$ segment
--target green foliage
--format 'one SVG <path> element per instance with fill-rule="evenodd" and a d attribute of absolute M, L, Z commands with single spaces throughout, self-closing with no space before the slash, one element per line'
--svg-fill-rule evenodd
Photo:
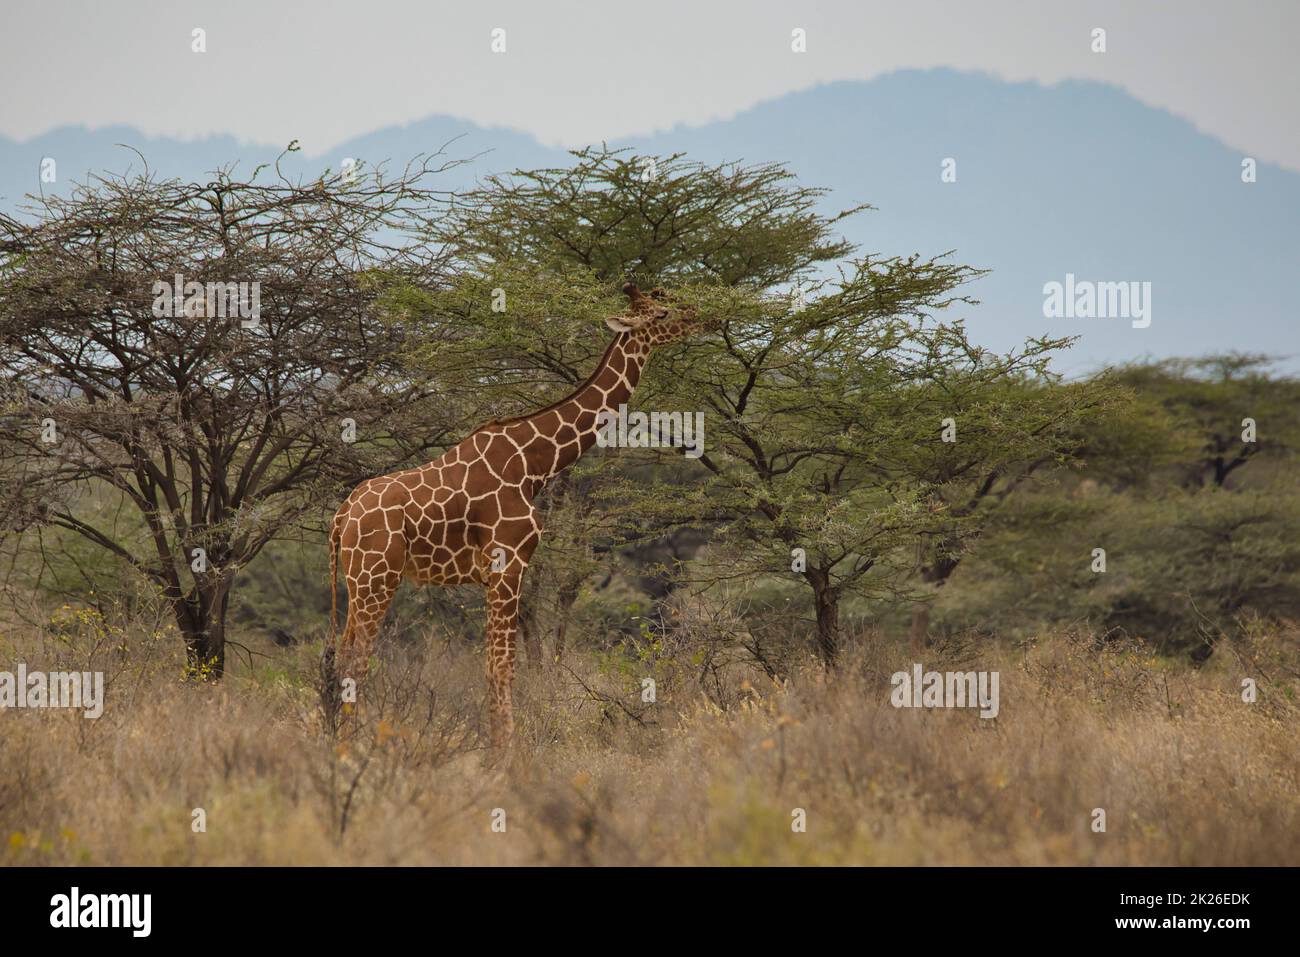
<path fill-rule="evenodd" d="M 1075 624 L 1105 635 L 1124 635 L 1149 642 L 1162 652 L 1206 654 L 1221 638 L 1238 636 L 1255 616 L 1300 617 L 1300 494 L 1290 485 L 1242 491 L 1163 488 L 1157 495 L 1141 496 L 1085 484 L 1071 494 L 1040 494 L 1022 500 L 956 576 L 938 607 L 944 621 L 950 625 L 1025 637 L 1053 625 Z M 1092 572 L 1093 548 L 1106 549 L 1106 572 Z"/>
<path fill-rule="evenodd" d="M 1119 370 L 1118 379 L 1139 389 L 1167 412 L 1175 429 L 1186 440 L 1181 459 L 1181 479 L 1188 484 L 1223 486 L 1237 471 L 1261 454 L 1288 459 L 1300 448 L 1300 380 L 1268 374 L 1272 359 L 1262 355 L 1232 353 L 1134 365 Z M 1257 434 L 1252 442 L 1245 439 L 1247 419 L 1254 421 Z"/>
<path fill-rule="evenodd" d="M 570 263 L 588 270 L 597 282 L 615 288 L 628 279 L 644 284 L 768 287 L 789 282 L 820 263 L 832 263 L 846 256 L 851 247 L 831 232 L 835 221 L 869 207 L 861 206 L 828 219 L 815 210 L 826 191 L 799 185 L 791 172 L 779 165 L 702 164 L 686 161 L 683 155 L 643 156 L 602 147 L 574 151 L 570 167 L 516 172 L 488 178 L 482 188 L 464 195 L 435 236 L 462 257 L 485 268 L 519 261 L 547 268 Z"/>

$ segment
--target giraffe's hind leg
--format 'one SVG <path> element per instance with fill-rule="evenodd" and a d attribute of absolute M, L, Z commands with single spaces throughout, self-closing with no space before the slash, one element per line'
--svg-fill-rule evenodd
<path fill-rule="evenodd" d="M 341 554 L 348 592 L 348 603 L 346 624 L 336 653 L 336 669 L 340 681 L 351 679 L 355 688 L 360 689 L 368 672 L 370 655 L 381 625 L 401 580 L 405 557 L 405 546 L 400 536 L 383 529 L 365 534 L 349 534 L 350 529 L 345 529 Z"/>

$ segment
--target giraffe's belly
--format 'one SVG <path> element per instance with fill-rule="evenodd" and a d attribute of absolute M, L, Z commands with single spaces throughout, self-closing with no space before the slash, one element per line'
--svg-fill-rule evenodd
<path fill-rule="evenodd" d="M 465 573 L 453 568 L 449 570 L 433 569 L 417 566 L 408 562 L 403 578 L 422 585 L 449 586 L 473 583 L 482 584 L 482 578 L 475 570 Z"/>

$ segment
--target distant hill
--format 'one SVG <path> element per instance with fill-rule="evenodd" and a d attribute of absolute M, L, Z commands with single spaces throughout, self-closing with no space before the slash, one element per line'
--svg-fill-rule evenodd
<path fill-rule="evenodd" d="M 977 342 L 1004 349 L 1032 334 L 1079 334 L 1083 339 L 1059 365 L 1073 372 L 1144 356 L 1190 355 L 1234 349 L 1290 356 L 1282 368 L 1300 372 L 1300 323 L 1296 323 L 1296 282 L 1300 260 L 1300 175 L 1261 163 L 1255 184 L 1241 183 L 1241 154 L 1166 112 L 1143 105 L 1119 89 L 1089 82 L 1068 82 L 1049 87 L 948 70 L 898 72 L 871 81 L 836 83 L 781 97 L 727 120 L 619 143 L 649 153 L 685 152 L 698 160 L 784 161 L 808 184 L 831 188 L 828 206 L 839 208 L 867 201 L 878 209 L 846 222 L 846 235 L 872 253 L 929 255 L 952 249 L 956 260 L 993 271 L 969 288 L 982 305 L 960 309 Z M 11 210 L 20 195 L 37 189 L 41 157 L 57 159 L 59 193 L 88 170 L 121 170 L 140 159 L 113 144 L 131 144 L 161 173 L 190 177 L 238 159 L 246 168 L 275 158 L 284 144 L 245 144 L 227 136 L 188 142 L 144 136 L 127 128 L 62 128 L 22 144 L 0 137 L 0 204 Z M 528 135 L 437 115 L 411 125 L 381 129 L 320 154 L 308 142 L 287 168 L 311 172 L 349 157 L 398 162 L 445 145 L 454 157 L 484 156 L 446 176 L 447 188 L 462 187 L 484 172 L 565 162 L 564 151 L 543 146 Z M 1126 319 L 1051 319 L 1043 317 L 1044 283 L 1064 281 L 1068 272 L 1079 280 L 1151 282 L 1151 324 L 1138 330 Z M 941 162 L 956 159 L 956 183 L 940 182 Z"/>

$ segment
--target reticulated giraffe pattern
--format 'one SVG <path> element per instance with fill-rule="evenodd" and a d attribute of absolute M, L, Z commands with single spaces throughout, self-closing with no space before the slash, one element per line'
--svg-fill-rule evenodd
<path fill-rule="evenodd" d="M 596 442 L 598 413 L 615 409 L 630 398 L 653 347 L 691 334 L 699 325 L 692 310 L 671 307 L 661 289 L 646 295 L 628 283 L 629 310 L 606 321 L 617 333 L 592 375 L 569 396 L 532 414 L 485 424 L 432 463 L 364 481 L 354 489 L 335 514 L 330 533 L 331 589 L 341 564 L 348 593 L 347 620 L 334 652 L 337 675 L 363 681 L 372 647 L 395 591 L 404 579 L 442 586 L 474 582 L 484 587 L 487 601 L 486 669 L 490 693 L 491 741 L 497 748 L 508 742 L 513 730 L 512 689 L 522 579 L 543 531 L 533 501 L 542 488 Z M 332 630 L 336 630 L 336 610 L 332 601 Z"/>

